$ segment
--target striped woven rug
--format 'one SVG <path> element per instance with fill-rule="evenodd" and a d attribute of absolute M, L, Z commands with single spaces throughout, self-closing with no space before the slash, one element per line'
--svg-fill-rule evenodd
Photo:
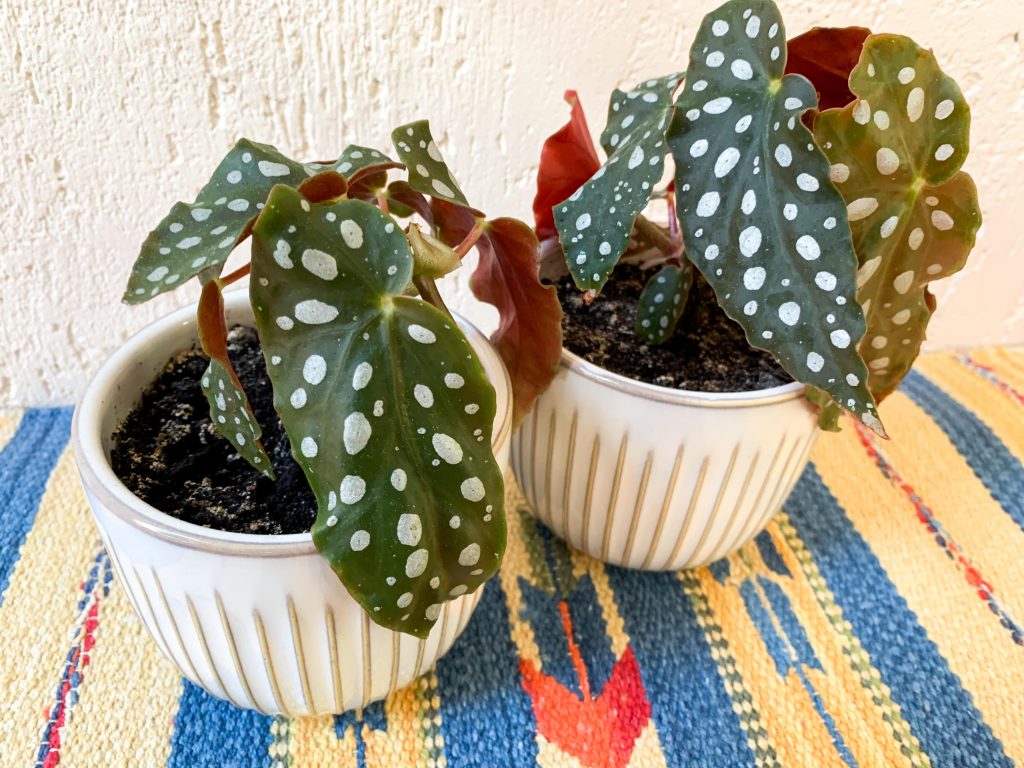
<path fill-rule="evenodd" d="M 569 551 L 529 517 L 514 487 L 510 489 L 508 558 L 455 649 L 417 683 L 357 715 L 290 720 L 241 711 L 182 681 L 135 618 L 99 543 L 68 448 L 70 409 L 0 411 L 0 689 L 4 715 L 0 733 L 0 764 L 6 766 L 528 766 L 619 768 L 626 766 L 1024 766 L 1024 352 L 991 349 L 926 358 L 881 411 L 894 440 L 883 444 L 848 424 L 841 434 L 822 437 L 808 471 L 767 531 L 736 555 L 694 572 L 648 574 L 607 567 Z"/>

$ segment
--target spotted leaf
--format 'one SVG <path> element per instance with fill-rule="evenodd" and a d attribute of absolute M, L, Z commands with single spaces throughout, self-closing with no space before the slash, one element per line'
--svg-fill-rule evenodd
<path fill-rule="evenodd" d="M 400 295 L 412 276 L 412 256 L 404 235 L 393 219 L 366 202 L 349 200 L 311 204 L 291 188 L 276 187 L 254 228 L 251 295 L 279 415 L 319 505 L 313 540 L 348 589 L 378 624 L 425 637 L 445 601 L 478 588 L 497 569 L 505 544 L 502 477 L 491 451 L 491 432 L 496 410 L 495 394 L 472 348 L 451 319 L 419 299 Z"/>
<path fill-rule="evenodd" d="M 867 331 L 860 345 L 861 356 L 868 362 L 870 390 L 879 400 L 895 390 L 916 359 L 935 303 L 925 286 L 960 270 L 973 247 L 981 219 L 974 181 L 960 170 L 969 150 L 970 111 L 957 84 L 940 69 L 933 55 L 903 36 L 880 35 L 869 38 L 850 84 L 858 100 L 843 109 L 823 112 L 816 123 L 816 135 L 832 161 L 832 178 L 848 204 L 848 214 L 859 265 L 857 295 L 867 318 Z"/>
<path fill-rule="evenodd" d="M 803 76 L 785 75 L 785 34 L 778 8 L 769 0 L 732 0 L 705 17 L 693 47 L 686 85 L 668 134 L 676 164 L 677 206 L 688 257 L 705 275 L 724 311 L 743 327 L 750 345 L 769 351 L 795 379 L 822 388 L 843 407 L 854 412 L 870 427 L 882 431 L 867 384 L 865 367 L 855 348 L 865 331 L 862 312 L 854 297 L 856 264 L 843 199 L 829 181 L 829 162 L 799 118 L 815 104 L 815 90 Z"/>
<path fill-rule="evenodd" d="M 676 74 L 642 83 L 630 92 L 614 91 L 610 102 L 608 124 L 602 135 L 602 142 L 609 154 L 608 160 L 570 197 L 554 207 L 554 218 L 569 270 L 580 290 L 598 292 L 607 280 L 622 254 L 627 250 L 634 221 L 649 201 L 654 185 L 662 178 L 667 147 L 664 134 L 672 112 L 671 98 L 683 75 Z"/>
<path fill-rule="evenodd" d="M 649 279 L 639 299 L 635 324 L 635 333 L 648 344 L 661 344 L 668 340 L 674 332 L 677 323 L 685 308 L 693 278 L 691 266 L 687 264 L 682 267 L 667 264 Z"/>
<path fill-rule="evenodd" d="M 451 173 L 431 134 L 428 121 L 420 120 L 395 129 L 392 134 L 392 140 L 401 159 L 408 169 L 408 181 L 411 187 L 419 192 L 457 204 L 468 206 L 468 202 Z"/>
<path fill-rule="evenodd" d="M 133 267 L 124 297 L 125 303 L 136 304 L 173 289 L 205 269 L 223 264 L 234 247 L 247 235 L 248 230 L 273 185 L 280 183 L 297 185 L 311 174 L 301 165 L 287 158 L 271 146 L 241 139 L 225 157 L 192 203 L 178 202 L 147 238 Z"/>
<path fill-rule="evenodd" d="M 344 176 L 350 184 L 354 184 L 363 176 L 393 168 L 398 168 L 402 165 L 378 150 L 357 145 L 348 145 L 336 161 L 325 163 L 312 163 L 307 165 L 307 169 L 317 173 L 324 171 L 334 171 Z"/>
<path fill-rule="evenodd" d="M 198 308 L 198 320 L 201 345 L 210 358 L 210 362 L 201 379 L 201 387 L 209 404 L 211 422 L 219 432 L 253 468 L 272 479 L 274 475 L 270 461 L 260 440 L 261 430 L 228 355 L 226 339 L 227 331 L 220 285 L 213 279 L 204 284 Z"/>

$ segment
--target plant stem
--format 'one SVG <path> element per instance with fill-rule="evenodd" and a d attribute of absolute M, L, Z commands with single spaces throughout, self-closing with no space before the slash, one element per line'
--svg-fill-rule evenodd
<path fill-rule="evenodd" d="M 476 243 L 482 235 L 486 227 L 486 219 L 480 218 L 475 221 L 474 226 L 460 243 L 455 248 L 455 253 L 459 259 L 463 258 Z"/>
<path fill-rule="evenodd" d="M 251 269 L 251 263 L 247 263 L 242 267 L 226 276 L 219 278 L 218 281 L 222 287 L 229 285 L 248 275 Z"/>
<path fill-rule="evenodd" d="M 386 214 L 390 214 L 387 198 L 386 194 L 384 194 L 385 190 L 381 189 L 376 194 L 376 200 L 379 208 L 382 212 Z"/>
<path fill-rule="evenodd" d="M 437 288 L 435 281 L 431 278 L 423 276 L 415 276 L 412 281 L 420 294 L 421 298 L 441 311 L 454 320 L 453 316 L 443 300 Z"/>
<path fill-rule="evenodd" d="M 668 256 L 674 255 L 678 249 L 677 244 L 659 227 L 640 214 L 636 218 L 634 225 L 639 234 Z"/>

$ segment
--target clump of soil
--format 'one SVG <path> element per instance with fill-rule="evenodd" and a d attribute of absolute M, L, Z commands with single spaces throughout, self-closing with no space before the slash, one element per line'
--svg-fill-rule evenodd
<path fill-rule="evenodd" d="M 300 533 L 310 530 L 316 515 L 316 502 L 302 471 L 291 456 L 289 442 L 274 407 L 272 389 L 255 330 L 239 326 L 230 330 L 228 352 L 263 434 L 262 439 L 277 479 L 273 482 L 254 470 L 212 426 L 208 405 L 199 383 L 209 359 L 198 348 L 177 355 L 144 393 L 141 401 L 115 432 L 111 461 L 114 472 L 131 491 L 154 507 L 183 520 L 203 526 L 233 532 L 268 534 Z"/>
<path fill-rule="evenodd" d="M 589 306 L 583 302 L 583 295 L 567 275 L 556 284 L 564 313 L 563 324 L 564 346 L 587 361 L 629 378 L 666 387 L 692 391 L 725 392 L 760 390 L 788 383 L 793 380 L 768 353 L 750 347 L 740 326 L 726 316 L 718 306 L 712 289 L 700 275 L 696 275 L 686 308 L 671 339 L 658 347 L 645 344 L 633 333 L 637 302 L 647 279 L 652 273 L 631 265 L 619 264 L 599 295 Z"/>

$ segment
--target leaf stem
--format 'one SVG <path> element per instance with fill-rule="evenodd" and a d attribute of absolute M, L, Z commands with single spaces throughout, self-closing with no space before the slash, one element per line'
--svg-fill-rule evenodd
<path fill-rule="evenodd" d="M 251 263 L 248 263 L 228 275 L 221 278 L 217 281 L 220 285 L 222 287 L 229 285 L 241 279 L 249 274 L 251 269 Z"/>
<path fill-rule="evenodd" d="M 381 189 L 376 192 L 376 201 L 380 210 L 386 215 L 390 215 L 390 212 L 388 204 L 388 200 L 385 189 Z"/>
<path fill-rule="evenodd" d="M 454 320 L 452 314 L 446 305 L 433 279 L 425 276 L 414 276 L 413 282 L 423 300 L 432 305 Z"/>
<path fill-rule="evenodd" d="M 486 227 L 486 220 L 482 218 L 477 218 L 473 227 L 465 237 L 455 248 L 455 253 L 460 260 L 468 253 L 480 238 L 484 232 Z"/>
<path fill-rule="evenodd" d="M 634 227 L 639 233 L 667 256 L 673 256 L 678 250 L 678 245 L 658 226 L 641 214 L 636 217 Z"/>

